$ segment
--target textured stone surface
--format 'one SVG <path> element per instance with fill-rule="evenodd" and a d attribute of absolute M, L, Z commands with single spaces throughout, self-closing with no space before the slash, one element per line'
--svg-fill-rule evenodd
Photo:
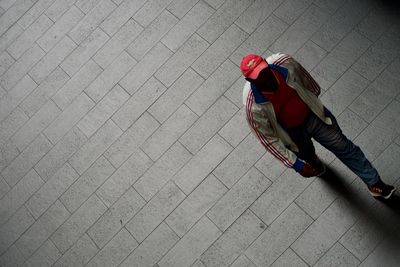
<path fill-rule="evenodd" d="M 352 0 L 4 0 L 0 0 L 0 266 L 183 266 L 187 267 L 234 266 L 400 266 L 399 249 L 400 241 L 398 203 L 398 192 L 390 201 L 379 201 L 371 197 L 365 184 L 329 151 L 315 142 L 316 153 L 330 169 L 325 177 L 305 179 L 283 164 L 263 147 L 248 126 L 242 95 L 244 80 L 239 67 L 242 57 L 251 53 L 266 57 L 277 51 L 290 54 L 305 67 L 321 86 L 320 100 L 335 115 L 344 134 L 362 149 L 386 183 L 399 187 L 400 129 L 400 61 L 399 57 L 400 29 L 399 5 L 394 1 Z"/>

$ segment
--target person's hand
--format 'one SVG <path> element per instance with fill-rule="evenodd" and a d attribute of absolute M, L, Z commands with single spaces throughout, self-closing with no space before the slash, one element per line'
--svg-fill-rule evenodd
<path fill-rule="evenodd" d="M 312 177 L 318 175 L 319 173 L 312 165 L 307 162 L 304 162 L 304 166 L 302 170 L 298 172 L 304 177 Z"/>

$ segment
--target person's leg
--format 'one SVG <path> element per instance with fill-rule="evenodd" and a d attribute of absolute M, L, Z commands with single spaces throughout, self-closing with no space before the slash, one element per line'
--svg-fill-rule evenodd
<path fill-rule="evenodd" d="M 381 180 L 377 170 L 372 165 L 358 146 L 357 146 L 343 134 L 335 118 L 329 110 L 325 109 L 326 116 L 330 117 L 333 123 L 332 125 L 327 125 L 321 121 L 318 117 L 314 116 L 308 122 L 306 126 L 309 133 L 314 139 L 337 156 L 345 165 L 364 181 L 368 186 L 372 186 Z"/>

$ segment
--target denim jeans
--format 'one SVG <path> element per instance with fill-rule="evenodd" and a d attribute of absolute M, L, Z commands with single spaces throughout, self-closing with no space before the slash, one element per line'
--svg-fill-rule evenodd
<path fill-rule="evenodd" d="M 318 118 L 314 113 L 310 112 L 310 114 L 306 120 L 302 125 L 287 130 L 288 133 L 299 148 L 299 153 L 296 153 L 298 157 L 312 164 L 316 160 L 315 149 L 311 139 L 312 138 L 318 142 L 327 149 L 333 153 L 351 170 L 364 181 L 364 183 L 370 186 L 380 181 L 380 177 L 376 169 L 372 165 L 358 146 L 357 146 L 343 134 L 338 124 L 336 119 L 330 111 L 325 108 L 325 115 L 331 118 L 332 122 L 332 125 L 328 125 Z"/>

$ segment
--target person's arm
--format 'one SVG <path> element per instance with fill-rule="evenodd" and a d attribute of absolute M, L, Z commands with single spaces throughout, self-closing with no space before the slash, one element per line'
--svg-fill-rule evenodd
<path fill-rule="evenodd" d="M 311 177 L 317 175 L 317 172 L 310 164 L 299 158 L 290 150 L 286 147 L 280 138 L 278 138 L 270 122 L 266 116 L 263 116 L 262 112 L 258 111 L 254 112 L 252 106 L 253 103 L 252 94 L 250 93 L 247 100 L 246 107 L 246 111 L 247 121 L 255 134 L 263 146 L 273 155 L 278 159 L 286 166 L 293 169 L 300 174 L 305 177 Z"/>
<path fill-rule="evenodd" d="M 298 76 L 303 77 L 307 85 L 306 88 L 316 95 L 317 96 L 319 96 L 321 92 L 321 89 L 319 85 L 306 69 L 298 62 L 294 59 L 292 58 L 288 59 L 293 62 L 296 66 L 296 71 L 298 72 Z"/>

